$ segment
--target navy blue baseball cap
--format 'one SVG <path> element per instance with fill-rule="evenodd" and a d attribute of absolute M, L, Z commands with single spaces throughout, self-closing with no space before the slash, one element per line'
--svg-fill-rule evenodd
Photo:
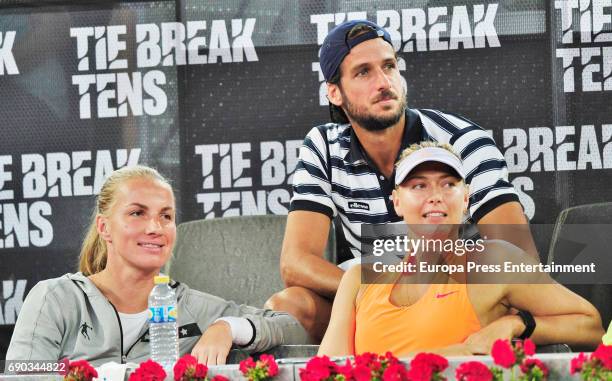
<path fill-rule="evenodd" d="M 337 26 L 330 31 L 326 37 L 320 50 L 320 66 L 323 74 L 326 81 L 329 81 L 337 72 L 343 60 L 353 47 L 365 41 L 376 38 L 382 38 L 392 45 L 391 37 L 388 32 L 373 22 L 366 20 L 351 20 L 343 23 Z M 357 25 L 363 25 L 370 27 L 370 30 L 353 38 L 349 39 L 348 34 L 351 29 Z"/>

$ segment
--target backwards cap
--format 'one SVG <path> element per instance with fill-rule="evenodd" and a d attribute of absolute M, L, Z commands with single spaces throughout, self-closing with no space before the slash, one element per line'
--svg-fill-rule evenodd
<path fill-rule="evenodd" d="M 392 45 L 391 37 L 388 32 L 373 22 L 366 20 L 351 20 L 343 23 L 333 28 L 326 37 L 320 50 L 320 64 L 322 72 L 326 81 L 328 81 L 335 75 L 343 60 L 353 47 L 365 41 L 376 38 L 382 38 Z M 354 26 L 362 24 L 368 26 L 370 30 L 352 39 L 348 39 L 348 33 Z"/>

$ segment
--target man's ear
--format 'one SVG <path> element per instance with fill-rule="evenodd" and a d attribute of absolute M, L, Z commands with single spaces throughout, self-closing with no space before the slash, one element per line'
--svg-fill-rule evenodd
<path fill-rule="evenodd" d="M 111 238 L 108 227 L 108 219 L 106 216 L 98 214 L 96 217 L 96 225 L 98 233 L 102 238 L 104 241 L 111 242 Z"/>
<path fill-rule="evenodd" d="M 401 212 L 400 207 L 399 192 L 397 188 L 395 188 L 392 192 L 392 198 L 394 209 L 396 213 L 399 217 L 403 217 L 402 213 Z"/>
<path fill-rule="evenodd" d="M 336 106 L 341 107 L 343 101 L 342 96 L 339 85 L 327 82 L 327 97 L 330 102 Z"/>

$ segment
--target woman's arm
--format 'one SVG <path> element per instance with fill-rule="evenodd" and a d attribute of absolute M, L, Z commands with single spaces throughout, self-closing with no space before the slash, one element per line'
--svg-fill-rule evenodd
<path fill-rule="evenodd" d="M 489 353 L 493 342 L 498 338 L 509 339 L 520 336 L 525 329 L 525 325 L 518 315 L 507 315 L 497 318 L 491 315 L 499 316 L 500 311 L 493 312 L 493 308 L 501 303 L 516 308 L 528 311 L 533 315 L 536 322 L 536 328 L 531 337 L 537 345 L 566 343 L 572 345 L 594 345 L 601 340 L 602 331 L 601 320 L 598 312 L 589 302 L 553 281 L 546 272 L 528 272 L 519 274 L 497 273 L 475 273 L 470 280 L 472 288 L 484 287 L 487 283 L 494 287 L 487 288 L 485 292 L 475 292 L 471 297 L 481 320 L 486 324 L 482 329 L 469 337 L 465 342 L 474 353 Z M 487 242 L 487 251 L 478 255 L 478 264 L 503 266 L 507 262 L 515 264 L 537 265 L 539 262 L 528 256 L 520 248 L 503 241 L 493 240 Z M 502 284 L 504 277 L 517 283 Z"/>
<path fill-rule="evenodd" d="M 179 308 L 184 308 L 186 314 L 188 314 L 195 320 L 203 334 L 201 338 L 191 350 L 193 355 L 211 365 L 223 363 L 232 345 L 234 333 L 226 322 L 220 321 L 214 322 L 219 318 L 227 317 L 243 318 L 250 338 L 249 343 L 235 343 L 245 352 L 261 352 L 278 345 L 304 343 L 310 341 L 307 333 L 297 320 L 287 313 L 261 309 L 245 305 L 239 305 L 232 301 L 227 301 L 221 298 L 195 290 L 188 289 L 179 300 Z"/>
<path fill-rule="evenodd" d="M 361 266 L 352 266 L 343 276 L 334 300 L 329 324 L 323 339 L 319 348 L 318 355 L 338 356 L 353 355 L 354 351 L 355 320 L 355 303 L 357 294 L 361 284 Z"/>
<path fill-rule="evenodd" d="M 62 340 L 64 333 L 64 318 L 60 310 L 66 307 L 56 299 L 55 295 L 49 288 L 49 281 L 37 283 L 28 294 L 20 311 L 6 356 L 6 360 L 60 360 Z"/>
<path fill-rule="evenodd" d="M 549 284 L 509 284 L 507 288 L 507 298 L 510 304 L 517 308 L 529 311 L 534 316 L 536 327 L 531 338 L 537 344 L 550 344 L 563 343 L 571 345 L 583 345 L 596 347 L 604 333 L 600 315 L 593 305 L 583 298 L 557 283 Z"/>

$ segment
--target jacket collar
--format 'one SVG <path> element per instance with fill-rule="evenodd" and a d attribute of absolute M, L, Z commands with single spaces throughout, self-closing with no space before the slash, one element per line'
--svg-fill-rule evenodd
<path fill-rule="evenodd" d="M 95 296 L 106 298 L 102 293 L 89 278 L 83 275 L 81 271 L 76 273 L 69 273 L 65 275 L 67 277 L 83 291 L 87 295 L 90 297 Z M 177 282 L 171 279 L 170 282 L 170 287 L 174 289 L 176 293 L 178 298 L 179 294 L 183 292 L 183 288 L 180 282 Z"/>

